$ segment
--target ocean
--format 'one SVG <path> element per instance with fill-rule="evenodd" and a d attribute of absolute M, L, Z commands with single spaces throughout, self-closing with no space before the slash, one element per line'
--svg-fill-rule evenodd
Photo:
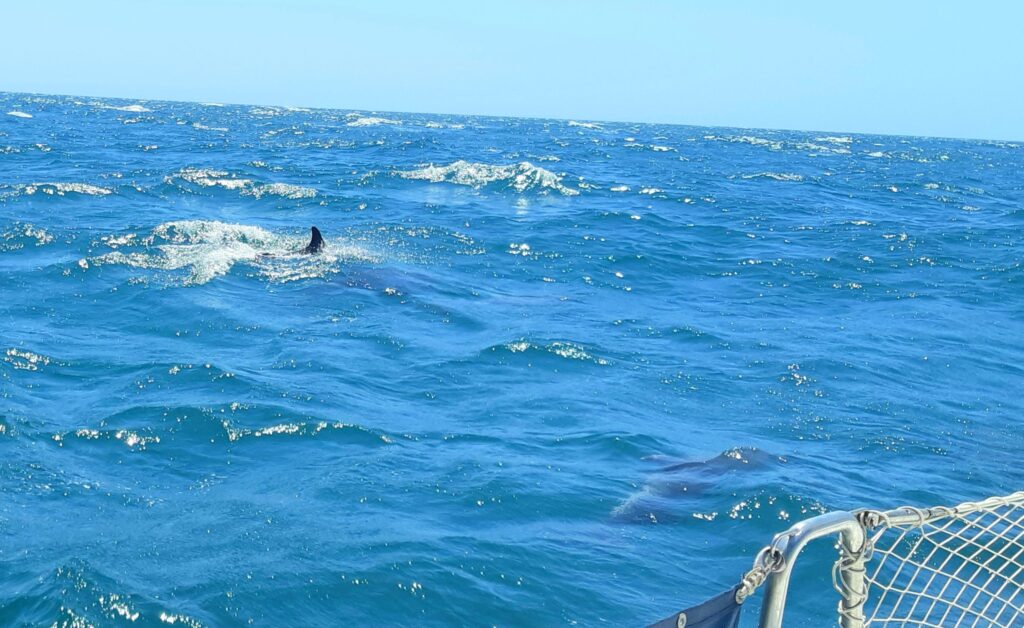
<path fill-rule="evenodd" d="M 0 624 L 32 626 L 641 625 L 733 586 L 771 536 L 798 521 L 834 509 L 949 504 L 1024 489 L 1021 382 L 1024 374 L 1024 145 L 1012 142 L 41 96 L 0 93 Z M 817 626 L 832 621 L 831 545 L 802 557 L 786 625 Z M 315 224 L 328 242 L 322 255 L 301 255 Z"/>

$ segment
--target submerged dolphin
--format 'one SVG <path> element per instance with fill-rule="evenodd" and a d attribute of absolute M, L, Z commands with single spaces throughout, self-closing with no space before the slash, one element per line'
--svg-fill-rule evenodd
<path fill-rule="evenodd" d="M 311 226 L 311 239 L 309 244 L 304 248 L 302 252 L 308 254 L 313 254 L 321 252 L 324 246 L 324 241 L 320 232 L 316 226 Z"/>

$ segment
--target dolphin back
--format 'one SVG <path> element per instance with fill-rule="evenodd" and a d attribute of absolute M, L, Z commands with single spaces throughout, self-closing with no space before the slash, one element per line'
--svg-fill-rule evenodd
<path fill-rule="evenodd" d="M 302 252 L 310 254 L 321 252 L 324 246 L 324 241 L 320 232 L 316 226 L 311 227 L 311 239 L 309 243 Z"/>

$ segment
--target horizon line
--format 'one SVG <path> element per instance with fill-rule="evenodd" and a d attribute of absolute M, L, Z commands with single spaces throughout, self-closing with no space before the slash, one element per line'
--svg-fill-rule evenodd
<path fill-rule="evenodd" d="M 475 117 L 480 118 L 511 118 L 515 119 L 564 122 L 577 121 L 602 124 L 621 124 L 673 126 L 715 129 L 733 129 L 757 131 L 835 134 L 903 138 L 913 138 L 958 141 L 1018 143 L 1024 140 L 1000 138 L 986 138 L 896 133 L 882 133 L 862 131 L 848 131 L 813 129 L 797 129 L 754 126 L 737 126 L 716 124 L 712 125 L 676 122 L 648 122 L 632 120 L 616 120 L 579 117 L 567 118 L 532 115 L 511 115 L 426 111 L 405 111 L 394 109 L 355 108 L 255 103 L 221 102 L 212 100 L 200 101 L 160 98 L 74 94 L 63 94 L 42 92 L 10 91 L 0 89 L 0 94 L 70 98 L 84 98 L 128 100 L 151 102 L 241 107 L 273 107 L 289 109 L 351 111 L 363 111 L 372 113 Z"/>

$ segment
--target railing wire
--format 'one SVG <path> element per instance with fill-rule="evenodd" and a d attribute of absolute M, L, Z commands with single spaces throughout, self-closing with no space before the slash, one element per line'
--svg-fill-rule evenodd
<path fill-rule="evenodd" d="M 905 508 L 887 512 L 859 511 L 858 518 L 869 533 L 865 549 L 868 553 L 864 591 L 851 591 L 845 584 L 843 556 L 837 561 L 835 584 L 845 600 L 865 593 L 864 626 L 990 627 L 1024 625 L 1024 496 L 1023 492 L 949 508 L 941 507 L 927 509 Z"/>

